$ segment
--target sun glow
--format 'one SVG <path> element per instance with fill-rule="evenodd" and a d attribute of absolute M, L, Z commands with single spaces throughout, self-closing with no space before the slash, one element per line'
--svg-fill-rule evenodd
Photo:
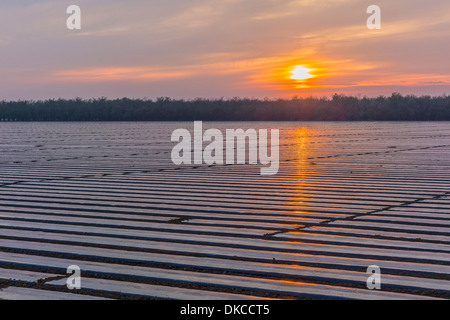
<path fill-rule="evenodd" d="M 303 66 L 296 66 L 290 73 L 293 75 L 289 78 L 295 80 L 296 80 L 300 82 L 311 78 L 316 77 L 316 76 L 309 73 L 315 70 L 311 69 L 310 69 Z"/>

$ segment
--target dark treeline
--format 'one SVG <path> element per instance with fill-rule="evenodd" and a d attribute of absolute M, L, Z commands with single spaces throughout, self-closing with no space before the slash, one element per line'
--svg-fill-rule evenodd
<path fill-rule="evenodd" d="M 168 98 L 160 98 L 156 100 L 124 99 L 109 100 L 105 98 L 87 100 L 77 99 L 67 100 L 25 101 L 0 101 L 0 120 L 5 121 L 192 121 L 196 120 L 211 121 L 445 121 L 450 121 L 450 97 L 444 96 L 439 97 L 421 96 L 403 96 L 395 93 L 391 97 L 361 98 L 340 95 L 336 95 L 331 98 L 295 98 L 288 100 L 231 99 L 227 100 L 222 99 L 212 100 L 203 99 L 187 100 L 176 100 Z"/>

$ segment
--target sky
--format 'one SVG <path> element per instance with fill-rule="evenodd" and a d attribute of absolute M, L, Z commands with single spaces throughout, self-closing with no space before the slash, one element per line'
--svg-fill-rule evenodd
<path fill-rule="evenodd" d="M 450 1 L 446 0 L 155 0 L 56 0 L 1 0 L 0 8 L 0 100 L 34 100 L 58 98 L 146 98 L 169 97 L 178 99 L 247 97 L 252 98 L 282 98 L 318 96 L 330 96 L 335 93 L 359 96 L 389 95 L 395 92 L 418 95 L 437 95 L 450 94 Z M 81 9 L 81 30 L 69 30 L 65 24 L 70 15 L 66 13 L 68 5 L 78 5 Z M 368 30 L 366 23 L 370 15 L 366 11 L 371 4 L 381 7 L 381 30 Z"/>

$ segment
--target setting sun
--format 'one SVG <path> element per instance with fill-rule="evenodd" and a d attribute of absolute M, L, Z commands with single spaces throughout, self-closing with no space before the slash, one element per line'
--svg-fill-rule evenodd
<path fill-rule="evenodd" d="M 291 72 L 292 76 L 289 78 L 291 79 L 300 81 L 309 79 L 315 77 L 315 75 L 312 75 L 309 73 L 315 70 L 311 69 L 310 69 L 303 66 L 296 66 Z"/>

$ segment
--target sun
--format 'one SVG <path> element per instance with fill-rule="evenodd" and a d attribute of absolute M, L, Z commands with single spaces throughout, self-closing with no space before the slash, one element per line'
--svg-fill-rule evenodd
<path fill-rule="evenodd" d="M 315 70 L 311 69 L 310 69 L 304 66 L 297 66 L 290 72 L 292 75 L 290 78 L 290 79 L 297 80 L 300 82 L 317 76 L 313 75 L 312 75 L 309 73 Z"/>

